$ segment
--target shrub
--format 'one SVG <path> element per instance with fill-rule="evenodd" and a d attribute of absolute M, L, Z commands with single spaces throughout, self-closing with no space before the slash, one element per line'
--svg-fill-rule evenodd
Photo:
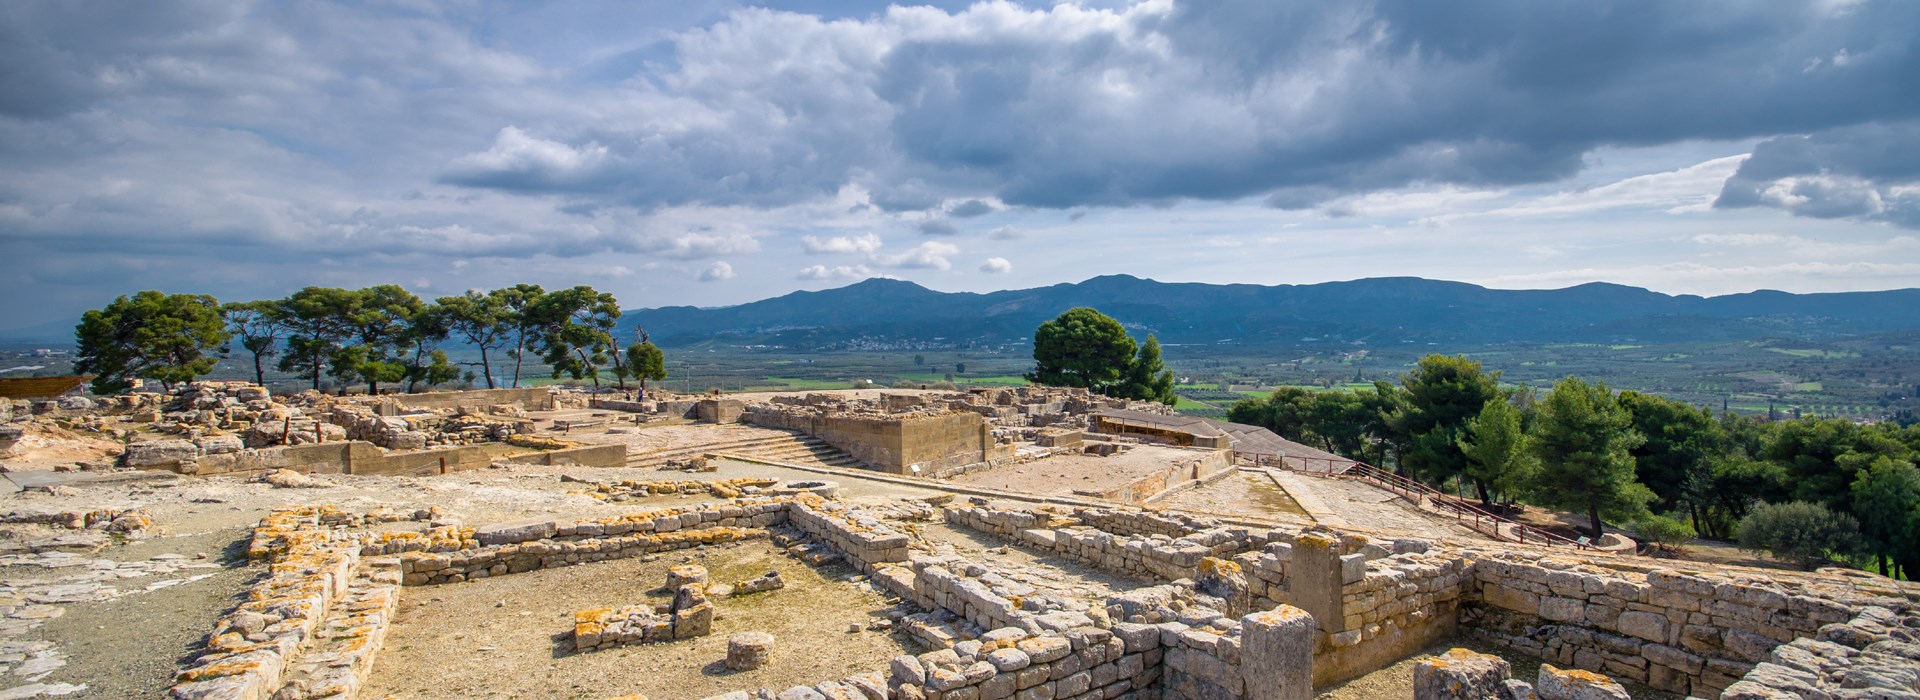
<path fill-rule="evenodd" d="M 1832 513 L 1819 504 L 1797 501 L 1780 504 L 1763 504 L 1753 509 L 1738 525 L 1736 536 L 1741 548 L 1753 551 L 1765 551 L 1777 558 L 1791 562 L 1804 569 L 1809 569 L 1829 559 L 1829 552 L 1848 552 L 1859 540 L 1858 525 L 1854 518 L 1844 514 Z"/>
<path fill-rule="evenodd" d="M 870 380 L 864 379 L 852 381 L 851 389 L 859 390 L 876 388 L 876 384 Z"/>
<path fill-rule="evenodd" d="M 1691 525 L 1685 521 L 1671 517 L 1649 514 L 1632 523 L 1632 532 L 1641 545 L 1657 550 L 1663 551 L 1671 549 L 1676 545 L 1687 542 L 1697 537 L 1697 533 Z"/>

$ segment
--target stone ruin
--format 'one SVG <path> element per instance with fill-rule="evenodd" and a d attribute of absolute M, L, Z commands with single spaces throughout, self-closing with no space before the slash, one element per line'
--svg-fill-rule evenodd
<path fill-rule="evenodd" d="M 812 564 L 838 560 L 866 574 L 874 586 L 919 609 L 896 624 L 930 651 L 876 662 L 875 671 L 781 690 L 742 690 L 715 698 L 866 698 L 878 700 L 1045 698 L 1309 698 L 1316 688 L 1364 674 L 1436 643 L 1464 636 L 1546 660 L 1538 679 L 1511 679 L 1506 661 L 1459 650 L 1422 663 L 1416 673 L 1415 698 L 1625 698 L 1617 678 L 1672 693 L 1735 698 L 1814 697 L 1907 697 L 1920 689 L 1920 593 L 1868 577 L 1679 570 L 1595 555 L 1450 545 L 1418 539 L 1382 540 L 1320 528 L 1259 527 L 1133 509 L 1059 506 L 999 508 L 982 503 L 947 504 L 939 513 L 947 524 L 1143 583 L 1098 601 L 1059 597 L 1020 583 L 1007 566 L 929 551 L 909 526 L 910 508 L 867 508 L 803 493 L 752 497 L 584 520 L 538 519 L 471 528 L 450 524 L 419 533 L 371 531 L 373 519 L 321 505 L 278 510 L 255 527 L 248 554 L 272 565 L 235 612 L 216 623 L 205 655 L 180 674 L 176 699 L 351 696 L 370 672 L 398 597 L 408 589 L 763 538 Z M 771 585 L 774 574 L 719 588 L 697 565 L 670 570 L 671 604 L 582 611 L 575 616 L 571 646 L 581 652 L 620 644 L 666 642 L 709 633 L 719 594 L 744 595 Z M 725 665 L 754 668 L 771 653 L 772 638 L 751 635 L 730 640 Z"/>

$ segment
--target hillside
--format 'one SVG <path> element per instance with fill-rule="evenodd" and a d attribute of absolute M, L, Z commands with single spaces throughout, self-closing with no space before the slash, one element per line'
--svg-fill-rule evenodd
<path fill-rule="evenodd" d="M 1167 283 L 1112 274 L 1072 284 L 988 293 L 944 293 L 900 280 L 871 279 L 837 289 L 794 293 L 752 303 L 718 308 L 670 307 L 632 311 L 623 320 L 623 330 L 643 322 L 655 341 L 671 347 L 705 343 L 782 345 L 796 349 L 824 349 L 867 343 L 997 344 L 1024 340 L 1037 324 L 1073 306 L 1092 306 L 1122 321 L 1137 333 L 1152 332 L 1171 345 L 1228 343 L 1257 346 L 1327 342 L 1536 343 L 1690 342 L 1752 338 L 1830 339 L 1920 328 L 1920 289 L 1806 295 L 1767 291 L 1712 297 L 1669 295 L 1622 285 L 1595 283 L 1555 290 L 1496 290 L 1465 283 L 1409 278 L 1382 278 L 1304 285 Z"/>

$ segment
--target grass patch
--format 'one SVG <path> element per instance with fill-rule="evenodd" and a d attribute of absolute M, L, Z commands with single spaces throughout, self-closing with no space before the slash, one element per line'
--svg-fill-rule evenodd
<path fill-rule="evenodd" d="M 839 380 L 823 380 L 777 377 L 765 377 L 767 382 L 783 385 L 791 389 L 802 390 L 822 390 L 845 389 L 851 388 L 851 381 Z"/>
<path fill-rule="evenodd" d="M 1860 357 L 1859 353 L 1854 352 L 1813 349 L 1800 349 L 1769 347 L 1768 351 L 1794 357 L 1820 359 L 1850 359 Z"/>

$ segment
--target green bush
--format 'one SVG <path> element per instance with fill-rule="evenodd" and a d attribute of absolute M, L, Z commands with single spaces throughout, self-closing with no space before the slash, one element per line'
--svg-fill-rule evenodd
<path fill-rule="evenodd" d="M 1830 553 L 1846 553 L 1859 542 L 1858 522 L 1850 516 L 1831 512 L 1819 504 L 1797 501 L 1780 504 L 1763 504 L 1753 509 L 1738 525 L 1736 536 L 1741 548 L 1753 551 L 1765 551 L 1777 558 L 1791 562 L 1804 569 L 1809 569 L 1830 559 Z"/>
<path fill-rule="evenodd" d="M 1696 531 L 1688 522 L 1671 517 L 1653 514 L 1649 514 L 1632 523 L 1632 532 L 1641 545 L 1657 550 L 1667 550 L 1698 537 Z"/>

